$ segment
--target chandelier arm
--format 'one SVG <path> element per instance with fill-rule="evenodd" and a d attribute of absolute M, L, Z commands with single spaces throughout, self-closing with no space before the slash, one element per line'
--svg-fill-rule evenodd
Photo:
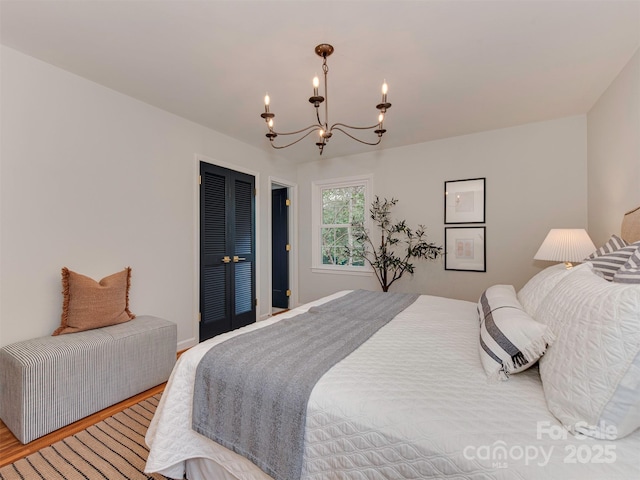
<path fill-rule="evenodd" d="M 311 130 L 304 135 L 298 139 L 286 145 L 281 146 L 277 146 L 272 143 L 274 142 L 271 142 L 271 146 L 275 149 L 281 149 L 286 148 L 295 144 L 299 142 L 305 138 L 312 133 L 315 130 Z M 314 128 L 318 128 L 317 126 Z"/>
<path fill-rule="evenodd" d="M 379 136 L 378 141 L 374 143 L 364 141 L 357 138 L 346 131 L 340 128 L 335 128 L 335 130 L 337 130 L 343 133 L 352 139 L 360 143 L 372 146 L 378 145 L 381 142 L 382 136 Z"/>
<path fill-rule="evenodd" d="M 293 135 L 301 133 L 311 129 L 319 129 L 324 128 L 320 125 L 311 125 L 309 126 L 304 128 L 300 130 L 291 132 L 280 132 L 273 130 L 270 131 L 278 135 Z M 311 131 L 307 133 L 307 135 L 313 131 L 315 130 L 311 130 Z"/>
<path fill-rule="evenodd" d="M 340 123 L 336 123 L 331 126 L 330 132 L 331 131 L 337 126 L 340 126 L 351 129 L 364 130 L 368 130 L 380 127 L 380 123 L 375 124 L 375 125 L 364 127 L 351 126 L 346 124 Z"/>

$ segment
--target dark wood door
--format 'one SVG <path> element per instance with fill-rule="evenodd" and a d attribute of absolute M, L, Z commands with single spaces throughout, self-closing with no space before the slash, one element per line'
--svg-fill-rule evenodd
<path fill-rule="evenodd" d="M 255 271 L 255 180 L 253 176 L 203 162 L 200 162 L 200 342 L 214 336 L 256 322 Z"/>
<path fill-rule="evenodd" d="M 287 188 L 272 189 L 272 306 L 279 308 L 289 308 L 289 254 L 288 231 L 288 213 Z"/>

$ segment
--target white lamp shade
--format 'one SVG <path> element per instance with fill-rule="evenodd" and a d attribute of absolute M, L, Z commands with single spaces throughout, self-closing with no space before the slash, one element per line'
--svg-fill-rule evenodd
<path fill-rule="evenodd" d="M 551 229 L 534 257 L 537 260 L 542 260 L 562 262 L 581 262 L 596 250 L 595 246 L 587 233 L 584 229 Z"/>

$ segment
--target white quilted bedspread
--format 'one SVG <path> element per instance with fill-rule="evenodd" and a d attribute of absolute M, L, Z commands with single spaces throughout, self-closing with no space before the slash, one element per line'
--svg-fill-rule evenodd
<path fill-rule="evenodd" d="M 547 409 L 537 367 L 512 376 L 507 382 L 489 383 L 481 365 L 478 352 L 478 324 L 475 303 L 424 295 L 346 359 L 332 368 L 315 386 L 308 404 L 303 480 L 356 479 L 362 480 L 447 478 L 452 479 L 640 479 L 640 430 L 617 441 L 579 439 L 566 432 Z M 190 425 L 194 374 L 199 360 L 210 347 L 236 333 L 231 332 L 198 345 L 181 356 L 173 372 L 146 437 L 150 450 L 146 471 L 162 473 L 172 478 L 183 478 L 186 460 L 193 458 L 210 458 L 239 480 L 269 479 L 266 475 L 247 460 L 192 431 Z M 287 313 L 292 316 L 316 304 L 346 293 L 342 292 Z M 250 325 L 249 329 L 261 328 L 286 316 Z"/>

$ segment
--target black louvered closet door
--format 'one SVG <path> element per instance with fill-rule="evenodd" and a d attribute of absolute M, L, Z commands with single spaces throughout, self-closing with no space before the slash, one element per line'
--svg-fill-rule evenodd
<path fill-rule="evenodd" d="M 255 270 L 255 180 L 253 176 L 201 162 L 200 167 L 201 182 L 200 193 L 200 342 L 214 336 L 252 323 L 256 321 Z"/>

